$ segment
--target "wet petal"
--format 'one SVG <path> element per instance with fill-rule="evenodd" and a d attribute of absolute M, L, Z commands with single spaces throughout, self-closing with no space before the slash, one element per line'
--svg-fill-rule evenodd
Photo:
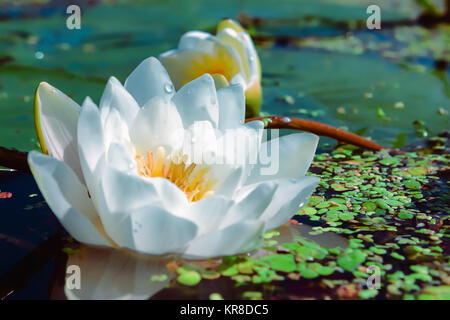
<path fill-rule="evenodd" d="M 171 98 L 175 91 L 172 82 L 166 70 L 158 59 L 151 57 L 141 62 L 135 70 L 128 77 L 125 82 L 125 87 L 127 90 L 134 98 L 141 107 L 148 102 L 151 98 L 158 96 Z"/>
<path fill-rule="evenodd" d="M 188 127 L 196 121 L 206 120 L 211 122 L 215 128 L 217 128 L 219 117 L 219 111 L 217 95 L 213 79 L 210 74 L 206 74 L 190 82 L 181 88 L 172 99 L 175 104 L 182 119 L 184 127 Z"/>
<path fill-rule="evenodd" d="M 106 156 L 106 161 L 107 165 L 111 167 L 127 173 L 132 173 L 137 174 L 136 167 L 136 163 L 129 148 L 128 148 L 122 144 L 116 143 L 112 143 L 109 147 Z"/>
<path fill-rule="evenodd" d="M 183 141 L 184 132 L 182 119 L 174 104 L 165 98 L 155 97 L 148 101 L 140 110 L 135 120 L 130 132 L 133 143 L 139 151 L 144 152 L 151 151 L 155 152 L 157 147 L 162 146 L 166 148 L 169 153 L 173 150 L 179 149 Z"/>

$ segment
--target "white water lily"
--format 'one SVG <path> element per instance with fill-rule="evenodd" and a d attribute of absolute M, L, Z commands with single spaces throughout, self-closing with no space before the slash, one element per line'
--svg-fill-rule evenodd
<path fill-rule="evenodd" d="M 98 108 L 90 98 L 86 98 L 81 107 L 57 89 L 44 82 L 39 85 L 35 98 L 35 119 L 38 136 L 44 154 L 36 151 L 29 152 L 28 162 L 39 187 L 50 208 L 69 233 L 78 241 L 91 245 L 126 249 L 153 255 L 176 253 L 188 258 L 204 258 L 249 252 L 262 244 L 264 231 L 282 226 L 306 202 L 318 182 L 318 178 L 305 176 L 314 155 L 318 137 L 304 132 L 279 137 L 279 171 L 273 176 L 260 175 L 260 165 L 234 164 L 205 164 L 195 162 L 182 152 L 187 147 L 200 144 L 203 151 L 210 143 L 220 141 L 231 131 L 255 140 L 262 150 L 269 142 L 261 142 L 262 122 L 256 121 L 244 124 L 245 100 L 242 85 L 236 84 L 217 90 L 213 79 L 208 73 L 188 83 L 176 92 L 167 72 L 156 58 L 147 58 L 133 71 L 123 85 L 114 77 L 109 79 Z M 204 139 L 186 139 L 186 132 Z M 227 156 L 233 156 L 234 149 L 229 147 Z M 250 151 L 244 150 L 248 159 Z"/>
<path fill-rule="evenodd" d="M 177 90 L 185 84 L 206 73 L 212 74 L 216 82 L 222 86 L 239 83 L 243 86 L 246 94 L 247 114 L 253 116 L 258 115 L 262 100 L 260 61 L 251 38 L 245 30 L 236 21 L 225 19 L 217 26 L 217 34 L 214 36 L 208 33 L 199 31 L 190 31 L 183 35 L 179 41 L 178 48 L 161 54 L 159 58 L 169 73 Z"/>

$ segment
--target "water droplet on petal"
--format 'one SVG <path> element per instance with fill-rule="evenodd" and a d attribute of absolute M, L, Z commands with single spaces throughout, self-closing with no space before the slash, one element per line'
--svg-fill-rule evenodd
<path fill-rule="evenodd" d="M 174 88 L 172 84 L 170 83 L 166 83 L 164 86 L 164 91 L 168 94 L 172 93 L 174 90 Z"/>

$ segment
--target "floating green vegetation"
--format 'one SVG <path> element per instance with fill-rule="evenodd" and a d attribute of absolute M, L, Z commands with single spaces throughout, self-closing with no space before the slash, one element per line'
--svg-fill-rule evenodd
<path fill-rule="evenodd" d="M 277 298 L 360 299 L 450 299 L 449 229 L 448 186 L 449 154 L 444 152 L 447 137 L 439 137 L 428 140 L 427 147 L 417 147 L 414 152 L 386 151 L 374 152 L 364 151 L 348 145 L 341 146 L 332 152 L 317 155 L 310 171 L 321 178 L 320 184 L 306 207 L 301 209 L 293 222 L 313 225 L 311 235 L 338 233 L 349 241 L 347 247 L 326 248 L 315 242 L 298 237 L 294 242 L 286 243 L 279 240 L 280 232 L 270 231 L 266 233 L 264 251 L 251 256 L 226 256 L 219 262 L 210 261 L 202 265 L 194 264 L 178 268 L 178 281 L 186 285 L 200 284 L 201 277 L 206 280 L 226 278 L 234 282 L 234 287 L 242 291 L 241 297 L 245 299 Z M 376 268 L 380 277 L 379 287 L 368 286 Z M 211 293 L 211 299 L 220 297 Z"/>

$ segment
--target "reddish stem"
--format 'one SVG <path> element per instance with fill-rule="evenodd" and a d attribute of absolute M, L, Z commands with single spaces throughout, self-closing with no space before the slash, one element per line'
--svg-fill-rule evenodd
<path fill-rule="evenodd" d="M 259 117 L 246 119 L 247 122 L 258 120 L 264 121 L 266 118 L 266 129 L 290 129 L 307 131 L 322 136 L 326 136 L 334 139 L 361 147 L 377 151 L 383 149 L 388 149 L 388 148 L 352 133 L 315 121 L 291 117 L 269 116 L 264 117 Z"/>

